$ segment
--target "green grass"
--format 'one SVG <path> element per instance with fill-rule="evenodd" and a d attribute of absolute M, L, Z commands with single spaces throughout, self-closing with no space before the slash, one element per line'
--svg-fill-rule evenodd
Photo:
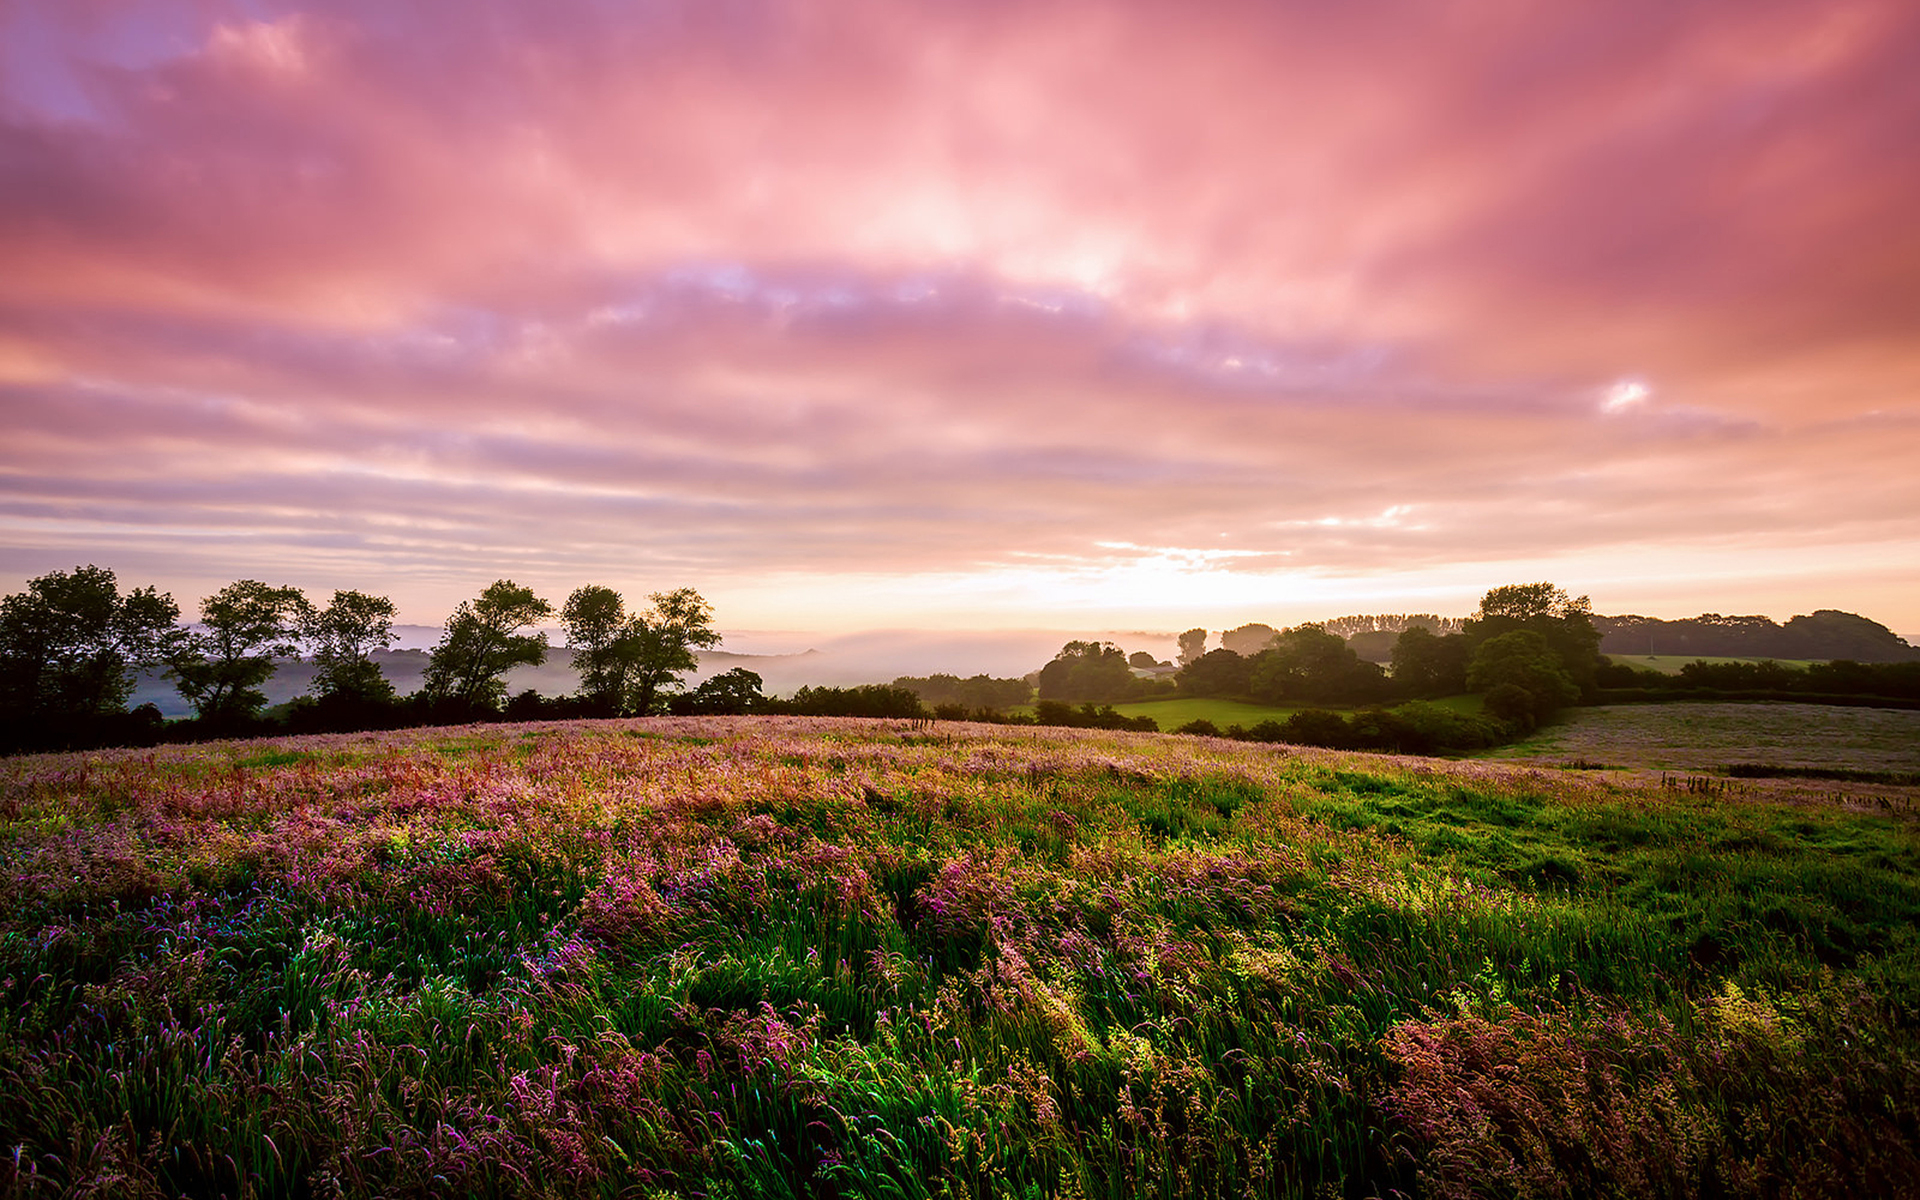
<path fill-rule="evenodd" d="M 1250 728 L 1263 720 L 1284 721 L 1292 714 L 1306 708 L 1317 708 L 1343 712 L 1352 711 L 1353 706 L 1324 704 L 1268 705 L 1226 699 L 1185 697 L 1137 702 L 1115 705 L 1116 711 L 1128 716 L 1152 716 L 1163 731 L 1170 731 L 1193 720 L 1209 720 L 1222 730 L 1235 724 Z M 1474 716 L 1483 712 L 1481 696 L 1468 694 L 1441 698 L 1430 703 Z"/>
<path fill-rule="evenodd" d="M 1208 720 L 1223 730 L 1233 724 L 1251 726 L 1263 720 L 1284 721 L 1289 715 L 1305 706 L 1278 706 L 1215 698 L 1182 697 L 1114 705 L 1116 711 L 1131 717 L 1152 716 L 1164 732 L 1194 720 Z"/>
<path fill-rule="evenodd" d="M 1000 728 L 913 738 L 903 722 L 718 719 L 558 724 L 534 740 L 512 725 L 341 742 L 303 739 L 7 760 L 0 777 L 0 1194 L 1092 1197 L 1891 1194 L 1920 1172 L 1920 833 L 1903 819 L 1623 787 L 1591 774 L 1083 731 Z"/>
<path fill-rule="evenodd" d="M 1683 667 L 1692 662 L 1704 661 L 1710 664 L 1757 663 L 1768 661 L 1778 662 L 1781 666 L 1795 670 L 1803 670 L 1816 660 L 1795 660 L 1695 655 L 1636 655 L 1610 652 L 1605 656 L 1616 663 L 1640 669 L 1651 670 L 1667 675 L 1678 675 Z"/>

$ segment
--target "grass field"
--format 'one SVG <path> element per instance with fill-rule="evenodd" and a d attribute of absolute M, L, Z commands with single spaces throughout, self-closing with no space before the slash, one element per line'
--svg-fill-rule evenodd
<path fill-rule="evenodd" d="M 1250 728 L 1264 720 L 1284 721 L 1289 715 L 1306 707 L 1331 708 L 1337 711 L 1348 711 L 1347 706 L 1329 705 L 1306 705 L 1276 706 L 1213 698 L 1182 697 L 1114 705 L 1116 711 L 1128 716 L 1152 716 L 1162 731 L 1170 731 L 1193 720 L 1202 719 L 1211 721 L 1222 731 L 1235 724 Z M 1475 714 L 1482 711 L 1481 698 L 1472 694 L 1444 698 L 1433 702 L 1441 706 Z"/>
<path fill-rule="evenodd" d="M 1532 759 L 1578 759 L 1611 766 L 1687 770 L 1722 769 L 1733 763 L 1755 763 L 1769 766 L 1920 773 L 1920 711 L 1822 706 L 1790 703 L 1674 703 L 1573 708 L 1521 743 L 1500 748 L 1489 757 Z"/>
<path fill-rule="evenodd" d="M 1920 835 L 1899 815 L 1633 789 L 1590 774 L 1092 731 L 789 718 L 713 718 L 469 727 L 20 758 L 0 762 L 0 1191 L 10 1196 L 826 1196 L 927 1197 L 1811 1196 L 1901 1193 L 1920 1175 Z"/>
<path fill-rule="evenodd" d="M 1699 660 L 1711 664 L 1752 663 L 1774 661 L 1787 668 L 1795 670 L 1804 670 L 1813 660 L 1764 659 L 1760 658 L 1692 655 L 1632 655 L 1616 653 L 1609 653 L 1605 656 L 1616 663 L 1640 669 L 1652 670 L 1667 675 L 1678 675 L 1685 665 Z"/>

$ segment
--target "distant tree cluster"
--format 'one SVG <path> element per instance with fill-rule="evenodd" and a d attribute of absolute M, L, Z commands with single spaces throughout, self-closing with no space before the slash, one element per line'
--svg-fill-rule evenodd
<path fill-rule="evenodd" d="M 1487 748 L 1508 740 L 1513 730 L 1500 720 L 1463 713 L 1424 701 L 1413 701 L 1390 708 L 1375 706 L 1346 714 L 1322 709 L 1302 709 L 1281 720 L 1264 720 L 1251 726 L 1231 725 L 1224 730 L 1203 718 L 1178 727 L 1171 732 L 1190 735 L 1227 737 L 1234 740 L 1410 754 L 1450 753 Z"/>
<path fill-rule="evenodd" d="M 1920 703 L 1920 661 L 1869 663 L 1843 659 L 1791 667 L 1776 661 L 1712 663 L 1700 659 L 1683 665 L 1673 676 L 1631 665 L 1631 659 L 1620 661 L 1608 658 L 1597 672 L 1603 698 L 1611 700 L 1724 697 L 1745 699 L 1822 700 L 1841 698 L 1876 698 Z"/>
<path fill-rule="evenodd" d="M 1436 634 L 1458 633 L 1464 631 L 1465 619 L 1428 614 L 1364 614 L 1344 616 L 1317 622 L 1326 632 L 1350 640 L 1361 634 L 1378 633 L 1397 635 L 1418 626 Z"/>
<path fill-rule="evenodd" d="M 1110 642 L 1073 641 L 1066 644 L 1054 659 L 1041 668 L 1037 682 L 1038 700 L 1069 704 L 1109 705 L 1173 694 L 1173 686 L 1169 682 L 1136 676 L 1126 652 Z"/>
<path fill-rule="evenodd" d="M 1589 602 L 1547 583 L 1508 585 L 1486 593 L 1476 616 L 1463 621 L 1410 615 L 1359 616 L 1279 630 L 1253 622 L 1221 634 L 1222 648 L 1183 657 L 1176 684 L 1183 695 L 1242 699 L 1267 704 L 1364 705 L 1438 697 L 1470 691 L 1486 692 L 1489 709 L 1516 727 L 1529 728 L 1554 711 L 1593 691 L 1599 661 Z M 1182 648 L 1204 646 L 1205 630 L 1182 635 Z"/>
<path fill-rule="evenodd" d="M 913 692 L 922 703 L 940 716 L 997 714 L 1029 703 L 1033 698 L 1034 686 L 1024 679 L 994 678 L 981 673 L 964 679 L 951 674 L 935 674 L 924 677 L 901 676 L 895 679 L 892 686 Z"/>
<path fill-rule="evenodd" d="M 1727 616 L 1711 613 L 1683 620 L 1669 621 L 1635 615 L 1593 618 L 1602 638 L 1601 651 L 1614 657 L 1635 655 L 1729 657 L 1794 660 L 1847 660 L 1865 663 L 1920 662 L 1920 648 L 1912 646 L 1883 625 L 1852 613 L 1824 609 L 1792 618 L 1783 625 L 1763 616 Z"/>
<path fill-rule="evenodd" d="M 296 587 L 240 579 L 202 600 L 197 626 L 181 626 L 178 603 L 150 587 L 122 594 L 113 571 L 89 565 L 32 579 L 24 592 L 0 599 L 0 749 L 58 748 L 156 740 L 164 723 L 151 704 L 131 714 L 125 709 L 140 672 L 163 672 L 193 708 L 196 718 L 170 731 L 177 736 L 224 736 L 262 732 L 277 725 L 297 731 L 370 728 L 515 715 L 637 715 L 664 710 L 681 674 L 698 666 L 693 651 L 719 642 L 708 604 L 690 588 L 652 595 L 648 609 L 629 614 L 619 594 L 598 585 L 576 590 L 560 613 L 584 684 L 580 695 L 550 701 L 530 693 L 507 701 L 504 678 L 513 667 L 543 663 L 550 647 L 537 624 L 556 615 L 552 604 L 510 580 L 498 580 L 456 610 L 428 658 L 423 687 L 411 697 L 399 697 L 372 656 L 390 646 L 396 609 L 390 598 L 337 590 L 322 608 Z M 261 713 L 277 662 L 304 653 L 316 667 L 310 689 L 270 722 Z M 736 703 L 740 679 L 698 692 L 706 704 Z"/>

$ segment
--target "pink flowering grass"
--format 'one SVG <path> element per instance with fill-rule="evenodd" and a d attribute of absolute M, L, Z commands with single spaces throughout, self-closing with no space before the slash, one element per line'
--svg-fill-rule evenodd
<path fill-rule="evenodd" d="M 1633 790 L 1584 775 L 1134 734 L 796 718 L 691 718 L 412 730 L 5 760 L 0 772 L 0 1191 L 7 1195 L 858 1195 L 925 1196 L 1811 1195 L 1898 1190 L 1917 1171 L 1920 854 L 1912 829 L 1887 817 Z"/>

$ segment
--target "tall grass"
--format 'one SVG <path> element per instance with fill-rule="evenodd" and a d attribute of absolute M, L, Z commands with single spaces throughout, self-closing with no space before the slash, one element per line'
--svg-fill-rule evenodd
<path fill-rule="evenodd" d="M 693 719 L 419 731 L 11 760 L 0 771 L 0 1187 L 9 1195 L 988 1196 L 1769 1195 L 1898 1189 L 1920 1174 L 1920 948 L 1914 829 L 1888 818 L 1622 789 L 1590 777 L 1139 735 L 961 726 L 932 739 L 883 721 Z"/>

